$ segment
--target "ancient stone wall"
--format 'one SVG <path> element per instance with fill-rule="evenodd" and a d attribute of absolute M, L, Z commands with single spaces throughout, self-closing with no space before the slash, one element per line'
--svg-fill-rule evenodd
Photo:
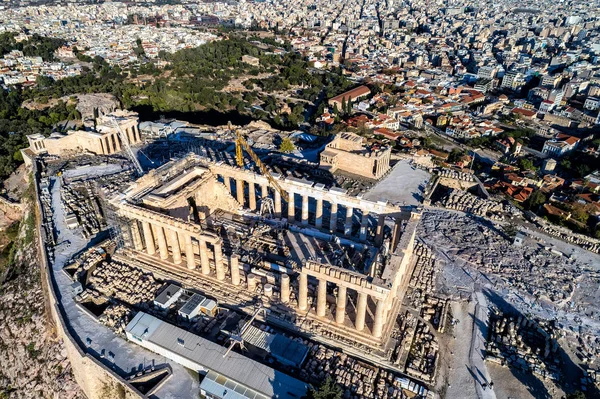
<path fill-rule="evenodd" d="M 59 303 L 56 296 L 55 287 L 50 275 L 50 266 L 40 230 L 41 222 L 41 208 L 39 203 L 36 199 L 36 232 L 41 271 L 42 283 L 50 315 L 54 324 L 57 336 L 63 341 L 67 352 L 67 356 L 71 364 L 73 373 L 77 382 L 89 399 L 129 399 L 146 397 L 138 391 L 126 381 L 96 359 L 83 351 L 80 345 L 70 333 L 63 317 Z M 36 198 L 39 198 L 39 189 L 36 182 Z M 36 175 L 35 166 L 34 167 L 34 175 Z"/>

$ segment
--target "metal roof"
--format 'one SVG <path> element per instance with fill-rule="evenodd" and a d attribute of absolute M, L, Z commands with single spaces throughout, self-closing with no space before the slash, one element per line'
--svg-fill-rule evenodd
<path fill-rule="evenodd" d="M 235 382 L 269 397 L 276 398 L 300 398 L 306 393 L 307 384 L 235 352 L 230 352 L 225 358 L 226 348 L 168 323 L 162 321 L 151 315 L 139 311 L 125 330 L 139 340 L 148 342 L 166 350 L 199 366 L 199 367 L 213 371 Z"/>
<path fill-rule="evenodd" d="M 154 300 L 154 302 L 159 303 L 163 305 L 167 303 L 170 299 L 171 298 L 179 293 L 182 289 L 182 288 L 174 284 L 170 284 L 164 289 L 160 293 Z"/>
<path fill-rule="evenodd" d="M 234 399 L 267 399 L 267 396 L 263 395 L 240 384 L 220 374 L 211 371 L 207 373 L 200 385 L 200 389 L 205 392 L 210 394 L 211 397 Z"/>
<path fill-rule="evenodd" d="M 276 358 L 284 363 L 293 365 L 299 367 L 305 359 L 308 352 L 308 347 L 302 344 L 280 334 L 274 334 L 263 331 L 252 325 L 247 328 L 242 337 L 244 341 L 254 346 L 270 353 Z"/>
<path fill-rule="evenodd" d="M 194 312 L 206 298 L 203 296 L 199 294 L 193 294 L 190 298 L 179 311 L 180 314 L 184 315 L 188 315 L 188 316 Z"/>

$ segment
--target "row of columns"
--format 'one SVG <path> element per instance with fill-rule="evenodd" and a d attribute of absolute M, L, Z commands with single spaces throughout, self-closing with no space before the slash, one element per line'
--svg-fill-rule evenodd
<path fill-rule="evenodd" d="M 139 251 L 145 251 L 150 255 L 159 255 L 161 259 L 166 260 L 171 256 L 174 264 L 183 264 L 182 251 L 185 255 L 186 265 L 188 269 L 192 270 L 196 268 L 196 252 L 194 246 L 194 238 L 198 243 L 201 271 L 203 275 L 211 275 L 212 271 L 210 267 L 208 241 L 199 236 L 193 237 L 191 233 L 165 227 L 145 221 L 141 221 L 142 231 L 140 231 L 138 221 L 132 220 L 131 225 L 132 239 L 135 249 Z M 360 332 L 364 329 L 369 294 L 359 291 L 356 306 L 355 328 Z M 213 252 L 213 258 L 217 280 L 222 281 L 226 279 L 226 267 L 223 257 L 221 241 L 212 242 Z M 346 314 L 347 296 L 347 287 L 339 285 L 338 289 L 335 314 L 335 323 L 344 324 Z M 327 279 L 318 279 L 316 311 L 317 316 L 325 317 L 327 308 Z M 308 274 L 300 272 L 299 277 L 298 306 L 301 311 L 308 311 Z M 372 332 L 374 337 L 379 338 L 382 333 L 384 317 L 384 308 L 382 300 L 378 300 Z M 240 285 L 239 255 L 233 254 L 229 259 L 229 270 L 232 284 L 236 286 Z M 288 303 L 290 298 L 290 276 L 282 273 L 280 281 L 280 298 L 283 303 Z"/>
<path fill-rule="evenodd" d="M 169 252 L 168 247 L 171 246 L 171 253 L 173 264 L 180 264 L 183 262 L 182 255 L 182 251 L 185 255 L 187 268 L 191 270 L 196 269 L 196 252 L 194 246 L 194 239 L 198 244 L 198 253 L 200 260 L 201 271 L 203 275 L 211 275 L 208 241 L 200 236 L 192 237 L 191 233 L 175 229 L 166 228 L 158 225 L 154 225 L 147 221 L 142 221 L 143 240 L 139 228 L 138 221 L 132 220 L 131 227 L 132 235 L 132 239 L 135 249 L 139 251 L 145 251 L 150 255 L 156 255 L 158 246 L 158 253 L 161 259 L 165 260 L 169 258 Z M 217 280 L 222 281 L 226 279 L 226 266 L 223 258 L 222 243 L 220 240 L 211 244 L 213 248 L 212 252 L 216 275 Z M 239 257 L 234 253 L 229 260 L 231 281 L 233 285 L 240 285 Z"/>
<path fill-rule="evenodd" d="M 116 132 L 109 134 L 105 134 L 100 140 L 101 146 L 104 154 L 107 155 L 122 151 L 122 144 L 120 134 Z M 141 141 L 141 136 L 137 125 L 133 125 L 129 127 L 122 130 L 130 144 L 134 144 Z"/>
<path fill-rule="evenodd" d="M 121 151 L 121 143 L 119 137 L 117 133 L 108 134 L 104 135 L 101 139 L 101 144 L 103 151 L 105 155 L 113 154 L 113 153 Z"/>
<path fill-rule="evenodd" d="M 369 295 L 365 292 L 357 291 L 358 296 L 356 304 L 356 314 L 354 323 L 356 330 L 362 331 L 365 326 L 367 308 Z M 338 324 L 344 324 L 346 315 L 347 293 L 347 287 L 339 285 L 337 294 L 335 316 L 335 322 Z M 327 280 L 323 279 L 318 279 L 316 314 L 320 317 L 325 317 L 327 306 Z M 382 334 L 384 322 L 385 306 L 384 300 L 380 299 L 377 302 L 373 325 L 372 333 L 375 338 L 380 338 Z M 298 297 L 299 309 L 302 311 L 308 311 L 308 275 L 305 273 L 300 273 L 299 280 L 299 290 Z"/>
<path fill-rule="evenodd" d="M 157 224 L 152 224 L 147 221 L 141 221 L 142 231 L 140 232 L 139 225 L 137 220 L 131 220 L 132 241 L 136 250 L 141 251 L 145 250 L 148 255 L 154 255 L 158 252 L 161 259 L 166 260 L 171 256 L 174 264 L 179 264 L 183 263 L 182 254 L 185 254 L 187 268 L 191 270 L 196 269 L 196 252 L 194 246 L 194 239 L 198 244 L 198 252 L 202 273 L 206 275 L 211 273 L 207 240 L 199 236 L 193 237 L 191 233 L 173 228 L 167 228 Z M 217 241 L 212 244 L 213 248 L 213 258 L 218 279 L 222 281 L 225 277 L 225 272 L 223 263 L 222 248 L 221 242 Z M 171 250 L 169 253 L 169 246 Z"/>
<path fill-rule="evenodd" d="M 133 125 L 129 127 L 122 130 L 125 134 L 130 144 L 134 144 L 141 141 L 141 137 L 138 126 L 137 125 Z"/>
<path fill-rule="evenodd" d="M 239 203 L 244 206 L 246 205 L 245 197 L 245 185 L 248 184 L 248 208 L 254 211 L 257 210 L 256 186 L 254 182 L 246 182 L 240 179 L 235 179 L 236 189 L 236 198 Z M 268 197 L 268 187 L 265 185 L 261 185 L 261 199 Z M 224 183 L 229 192 L 232 192 L 230 178 L 224 175 Z"/>
<path fill-rule="evenodd" d="M 245 185 L 248 184 L 248 207 L 253 211 L 257 210 L 256 185 L 254 182 L 247 182 L 241 179 L 235 179 L 235 189 L 237 201 L 244 206 L 246 205 Z M 369 210 L 363 210 L 361 220 L 358 239 L 363 242 L 367 240 L 369 231 Z M 301 196 L 302 201 L 299 207 L 301 211 L 301 224 L 305 226 L 309 226 L 309 196 L 305 194 Z M 348 236 L 352 236 L 354 208 L 349 206 L 345 206 L 346 210 L 344 222 L 344 235 Z M 295 193 L 291 190 L 288 194 L 289 198 L 287 210 L 287 216 L 288 222 L 295 223 L 296 213 Z M 316 203 L 315 216 L 315 227 L 319 229 L 323 229 L 323 206 L 324 200 L 321 198 L 315 198 Z M 330 215 L 329 230 L 333 232 L 337 231 L 338 213 L 338 204 L 334 202 L 330 202 Z M 280 193 L 274 189 L 274 216 L 278 218 L 282 217 L 282 203 Z M 383 236 L 383 227 L 385 220 L 383 215 L 379 215 L 375 235 L 376 243 L 381 244 Z M 229 192 L 232 192 L 231 182 L 231 178 L 223 175 L 224 183 Z M 267 198 L 269 194 L 267 185 L 261 185 L 261 198 Z"/>

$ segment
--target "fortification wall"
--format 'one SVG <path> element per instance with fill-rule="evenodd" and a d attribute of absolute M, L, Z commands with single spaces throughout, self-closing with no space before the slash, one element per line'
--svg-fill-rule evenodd
<path fill-rule="evenodd" d="M 48 313 L 58 338 L 62 340 L 72 367 L 72 371 L 77 382 L 89 399 L 132 399 L 147 398 L 116 373 L 83 350 L 83 345 L 70 333 L 68 325 L 63 317 L 62 309 L 56 295 L 55 281 L 52 279 L 50 265 L 40 229 L 42 212 L 39 200 L 39 189 L 36 178 L 35 183 L 36 200 L 35 205 L 37 246 L 39 255 L 41 279 Z M 34 162 L 34 176 L 37 176 L 36 166 Z"/>

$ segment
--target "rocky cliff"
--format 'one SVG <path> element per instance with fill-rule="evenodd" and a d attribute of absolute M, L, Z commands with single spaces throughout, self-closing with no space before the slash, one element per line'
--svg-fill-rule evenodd
<path fill-rule="evenodd" d="M 0 399 L 15 398 L 58 398 L 63 399 L 86 398 L 74 379 L 63 343 L 56 337 L 54 328 L 46 314 L 45 299 L 40 278 L 39 263 L 36 257 L 37 251 L 35 247 L 36 240 L 31 239 L 33 227 L 30 222 L 21 223 L 20 233 L 16 243 L 19 247 L 13 266 L 18 272 L 0 286 Z M 27 220 L 29 215 L 26 213 L 23 220 Z"/>

